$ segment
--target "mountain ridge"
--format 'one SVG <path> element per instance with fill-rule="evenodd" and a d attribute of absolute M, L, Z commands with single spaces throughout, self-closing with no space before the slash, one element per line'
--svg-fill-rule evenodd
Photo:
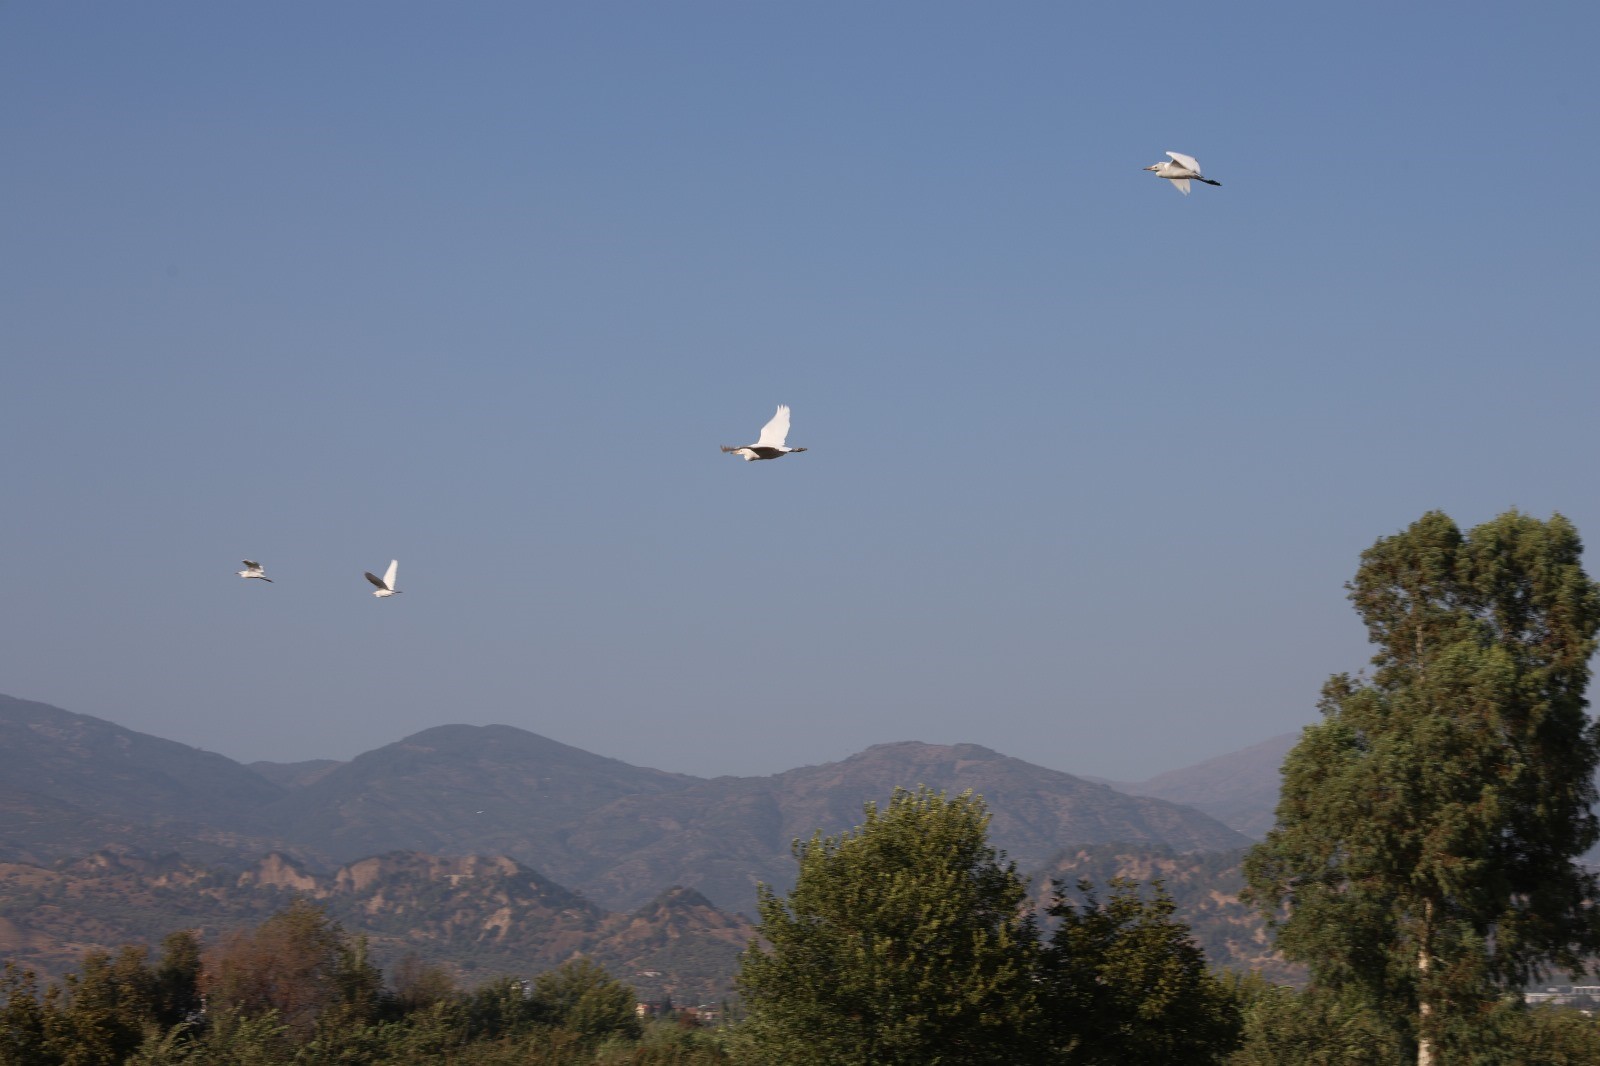
<path fill-rule="evenodd" d="M 155 942 L 178 927 L 214 933 L 260 921 L 295 898 L 317 899 L 350 930 L 368 936 L 380 958 L 408 951 L 458 967 L 464 978 L 554 966 L 578 953 L 598 958 L 648 996 L 715 998 L 725 991 L 739 950 L 750 941 L 757 883 L 785 893 L 794 881 L 793 840 L 847 832 L 861 823 L 865 804 L 885 804 L 897 788 L 979 793 L 990 809 L 990 842 L 1028 873 L 1057 881 L 1075 866 L 1065 857 L 1104 853 L 1143 869 L 1147 853 L 1163 856 L 1160 869 L 1193 882 L 1196 914 L 1215 928 L 1218 951 L 1259 953 L 1259 938 L 1232 909 L 1209 913 L 1202 888 L 1213 875 L 1231 877 L 1208 856 L 1234 853 L 1250 841 L 1207 814 L 1160 798 L 1136 795 L 972 744 L 884 743 L 842 759 L 757 777 L 700 778 L 627 764 L 509 726 L 437 725 L 342 762 L 323 760 L 252 766 L 44 704 L 0 698 L 0 736 L 18 739 L 0 763 L 0 947 L 56 973 L 88 948 Z"/>
<path fill-rule="evenodd" d="M 265 805 L 283 797 L 286 790 L 225 756 L 132 730 L 92 716 L 74 713 L 48 704 L 0 695 L 0 778 L 10 788 L 51 796 L 98 814 L 121 817 L 126 796 L 137 791 L 143 807 L 158 822 L 236 826 Z"/>
<path fill-rule="evenodd" d="M 1066 848 L 1116 842 L 1188 852 L 1233 849 L 1249 841 L 1212 817 L 1163 799 L 1134 796 L 974 744 L 936 745 L 908 740 L 876 745 L 844 759 L 760 777 L 699 778 L 628 764 L 510 726 L 441 725 L 415 733 L 334 766 L 314 766 L 298 786 L 285 786 L 228 759 L 43 704 L 0 703 L 0 735 L 26 729 L 34 763 L 66 768 L 52 774 L 20 775 L 36 792 L 0 796 L 0 857 L 49 862 L 84 854 L 87 845 L 116 844 L 245 865 L 274 850 L 318 873 L 375 855 L 404 851 L 449 856 L 503 854 L 611 910 L 630 910 L 670 884 L 696 890 L 721 909 L 753 913 L 758 882 L 786 892 L 793 878 L 792 842 L 818 831 L 835 835 L 859 825 L 865 803 L 886 803 L 898 787 L 982 794 L 991 811 L 991 842 L 1027 869 Z M 87 796 L 92 820 L 71 839 L 52 837 Z M 142 769 L 138 758 L 148 751 L 156 766 Z"/>
<path fill-rule="evenodd" d="M 1151 777 L 1141 782 L 1104 782 L 1117 790 L 1132 795 L 1149 796 L 1193 807 L 1215 818 L 1253 840 L 1262 840 L 1275 823 L 1275 814 L 1281 783 L 1281 766 L 1288 753 L 1300 739 L 1300 732 L 1279 734 L 1254 745 Z"/>
<path fill-rule="evenodd" d="M 838 762 L 802 767 L 761 778 L 716 778 L 645 802 L 626 798 L 593 813 L 575 827 L 567 843 L 576 850 L 602 854 L 601 840 L 626 840 L 629 859 L 604 869 L 593 863 L 580 868 L 574 882 L 610 906 L 629 906 L 639 901 L 631 889 L 642 867 L 653 863 L 668 872 L 670 881 L 699 889 L 720 907 L 750 911 L 757 880 L 782 893 L 793 884 L 792 842 L 814 834 L 836 835 L 860 824 L 865 803 L 886 804 L 896 787 L 929 786 L 953 795 L 969 790 L 982 795 L 991 813 L 990 840 L 1025 869 L 1042 863 L 1065 847 L 1115 842 L 1166 846 L 1178 851 L 1230 850 L 1247 844 L 1249 840 L 1211 818 L 1166 801 L 1121 795 L 1112 789 L 970 744 L 943 746 L 909 741 L 876 745 Z"/>

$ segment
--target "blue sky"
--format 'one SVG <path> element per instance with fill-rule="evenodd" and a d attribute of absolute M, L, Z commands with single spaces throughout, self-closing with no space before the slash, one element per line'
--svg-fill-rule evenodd
<path fill-rule="evenodd" d="M 504 722 L 630 762 L 703 775 L 772 773 L 896 740 L 978 743 L 1058 769 L 1135 780 L 1309 723 L 1322 679 L 1364 663 L 1364 635 L 1342 592 L 1363 548 L 1435 507 L 1470 525 L 1508 508 L 1567 514 L 1594 541 L 1600 293 L 1592 5 L 881 3 L 83 4 L 0 4 L 0 361 L 0 689 L 245 759 L 345 758 L 435 724 Z M 798 457 L 745 465 L 716 449 L 750 440 L 778 402 L 792 404 Z M 1182 197 L 1142 168 L 1170 149 L 1194 154 L 1223 185 Z M 394 558 L 405 596 L 376 602 L 359 575 Z M 245 556 L 266 563 L 272 586 L 232 576 Z"/>

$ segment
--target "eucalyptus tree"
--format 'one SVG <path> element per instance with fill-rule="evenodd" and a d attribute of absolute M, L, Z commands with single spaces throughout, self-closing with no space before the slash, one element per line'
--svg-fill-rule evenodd
<path fill-rule="evenodd" d="M 1475 1019 L 1486 1016 L 1498 994 L 1521 986 L 1545 964 L 1578 970 L 1584 956 L 1600 948 L 1600 923 L 1587 904 L 1600 886 L 1575 860 L 1600 838 L 1593 812 L 1600 734 L 1586 712 L 1585 690 L 1600 621 L 1600 588 L 1583 572 L 1578 531 L 1559 514 L 1544 522 L 1513 511 L 1464 533 L 1446 515 L 1434 511 L 1367 550 L 1348 590 L 1376 648 L 1371 676 L 1335 675 L 1322 689 L 1322 721 L 1308 728 L 1285 762 L 1276 826 L 1246 862 L 1251 891 L 1276 924 L 1280 949 L 1309 965 L 1314 985 L 1358 995 L 1396 1023 L 1423 1065 L 1456 1058 L 1449 1050 L 1472 1043 Z"/>

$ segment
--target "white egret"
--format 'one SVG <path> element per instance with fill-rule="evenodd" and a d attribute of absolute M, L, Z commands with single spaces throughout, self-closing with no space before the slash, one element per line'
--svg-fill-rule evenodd
<path fill-rule="evenodd" d="M 787 454 L 807 451 L 805 447 L 788 447 L 785 443 L 790 427 L 790 407 L 778 404 L 775 415 L 761 430 L 757 442 L 743 446 L 722 446 L 722 452 L 739 455 L 747 461 L 764 460 L 780 458 Z"/>
<path fill-rule="evenodd" d="M 236 572 L 239 577 L 247 579 L 257 579 L 272 583 L 272 579 L 266 577 L 262 564 L 249 560 L 242 560 L 245 569 Z"/>
<path fill-rule="evenodd" d="M 1215 186 L 1221 186 L 1220 182 L 1204 177 L 1199 163 L 1194 157 L 1176 152 L 1169 151 L 1165 153 L 1171 159 L 1142 169 L 1155 172 L 1157 176 L 1170 180 L 1175 188 L 1186 197 L 1189 193 L 1191 179 Z"/>
<path fill-rule="evenodd" d="M 397 573 L 397 560 L 391 560 L 385 574 L 381 579 L 370 572 L 364 572 L 365 578 L 375 586 L 374 597 L 384 598 L 399 594 L 399 590 L 394 587 Z"/>

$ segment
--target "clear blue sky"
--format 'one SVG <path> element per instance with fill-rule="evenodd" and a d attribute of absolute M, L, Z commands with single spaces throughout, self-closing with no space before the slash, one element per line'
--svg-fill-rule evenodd
<path fill-rule="evenodd" d="M 1600 550 L 1596 400 L 1600 393 L 1600 146 L 1592 56 L 1600 12 L 1593 4 L 546 3 L 0 3 L 0 689 L 248 760 L 347 757 L 435 724 L 504 722 L 634 763 L 705 775 L 770 773 L 901 739 L 978 743 L 1061 770 L 1137 779 L 1305 725 L 1325 676 L 1364 664 L 1364 635 L 1342 592 L 1363 548 L 1435 507 L 1470 525 L 1509 508 L 1568 514 Z M 717 448 L 750 440 L 778 402 L 792 404 L 798 457 L 745 465 Z M 1170 149 L 1194 154 L 1223 185 L 1182 197 L 1142 168 Z M 394 557 L 405 595 L 377 602 L 360 576 Z M 244 557 L 266 563 L 273 586 L 233 577 Z"/>

